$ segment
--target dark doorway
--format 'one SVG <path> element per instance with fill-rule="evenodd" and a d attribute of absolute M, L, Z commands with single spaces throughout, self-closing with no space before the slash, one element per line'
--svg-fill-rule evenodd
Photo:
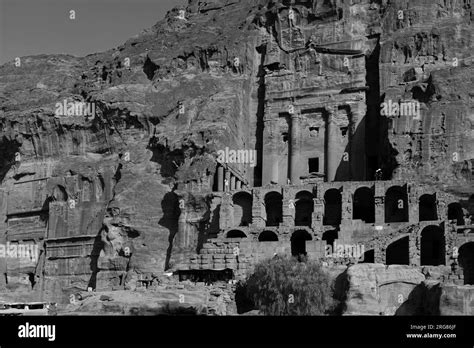
<path fill-rule="evenodd" d="M 355 191 L 354 195 L 353 206 L 353 219 L 358 219 L 363 221 L 366 223 L 375 223 L 375 206 L 374 193 L 373 189 L 365 187 L 361 187 Z"/>
<path fill-rule="evenodd" d="M 330 246 L 334 247 L 334 241 L 338 239 L 338 234 L 337 230 L 330 230 L 332 231 L 327 231 L 323 233 L 322 240 L 327 242 L 325 243 L 328 245 L 332 245 Z"/>
<path fill-rule="evenodd" d="M 277 192 L 269 192 L 265 197 L 265 206 L 267 219 L 266 220 L 266 226 L 278 226 L 282 221 L 282 214 L 283 216 L 282 207 L 282 195 Z"/>
<path fill-rule="evenodd" d="M 240 226 L 248 226 L 252 221 L 252 203 L 253 199 L 251 194 L 247 192 L 240 192 L 233 195 L 234 211 L 234 223 Z"/>
<path fill-rule="evenodd" d="M 438 220 L 437 208 L 436 201 L 436 195 L 434 194 L 432 195 L 426 194 L 422 196 L 421 196 L 419 200 L 419 221 L 434 221 Z"/>
<path fill-rule="evenodd" d="M 373 249 L 366 251 L 363 255 L 363 259 L 359 262 L 362 263 L 375 263 L 375 254 Z"/>
<path fill-rule="evenodd" d="M 308 161 L 309 173 L 319 173 L 319 158 L 309 158 Z"/>
<path fill-rule="evenodd" d="M 299 230 L 294 232 L 291 237 L 291 252 L 293 256 L 299 256 L 303 255 L 305 256 L 307 255 L 306 246 L 306 241 L 311 240 L 311 236 L 308 232 L 303 230 Z"/>
<path fill-rule="evenodd" d="M 312 220 L 312 216 L 314 208 L 313 195 L 309 192 L 303 191 L 296 194 L 295 215 L 295 226 L 306 226 L 311 227 Z"/>
<path fill-rule="evenodd" d="M 277 234 L 272 231 L 263 231 L 259 236 L 258 238 L 259 242 L 263 242 L 278 241 L 278 237 Z"/>
<path fill-rule="evenodd" d="M 464 225 L 463 211 L 461 205 L 458 203 L 452 203 L 448 205 L 448 220 L 454 220 L 458 226 L 460 226 Z"/>
<path fill-rule="evenodd" d="M 389 245 L 386 251 L 386 264 L 389 265 L 395 264 L 402 265 L 409 265 L 409 237 L 404 237 Z"/>
<path fill-rule="evenodd" d="M 459 265 L 463 268 L 464 282 L 465 285 L 474 285 L 474 242 L 470 242 L 461 246 L 459 250 L 459 255 L 458 259 L 459 261 Z"/>
<path fill-rule="evenodd" d="M 342 210 L 342 201 L 341 192 L 337 189 L 331 189 L 325 192 L 324 198 L 325 204 L 325 209 L 323 223 L 325 225 L 331 225 L 333 226 L 341 224 Z"/>
<path fill-rule="evenodd" d="M 388 189 L 386 193 L 385 202 L 385 222 L 388 223 L 404 222 L 408 222 L 408 197 L 407 192 L 405 187 L 395 186 Z"/>
<path fill-rule="evenodd" d="M 443 230 L 437 226 L 428 226 L 424 228 L 421 234 L 421 256 L 420 258 L 421 266 L 428 265 L 436 266 L 441 265 L 445 265 L 445 243 Z"/>

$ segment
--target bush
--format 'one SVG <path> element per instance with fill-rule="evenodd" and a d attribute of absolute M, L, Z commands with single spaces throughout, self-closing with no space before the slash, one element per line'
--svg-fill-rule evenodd
<path fill-rule="evenodd" d="M 256 265 L 254 272 L 246 281 L 246 290 L 248 298 L 252 299 L 256 308 L 265 315 L 272 315 L 276 316 L 289 315 L 322 315 L 328 312 L 333 306 L 331 283 L 329 278 L 318 263 L 312 261 L 300 262 L 295 258 L 289 258 L 275 257 L 272 259 L 266 260 Z"/>

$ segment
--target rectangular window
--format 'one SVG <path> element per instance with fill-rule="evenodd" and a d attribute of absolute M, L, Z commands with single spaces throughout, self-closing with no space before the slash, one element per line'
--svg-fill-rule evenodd
<path fill-rule="evenodd" d="M 319 173 L 319 158 L 311 158 L 308 160 L 309 172 L 310 173 Z"/>

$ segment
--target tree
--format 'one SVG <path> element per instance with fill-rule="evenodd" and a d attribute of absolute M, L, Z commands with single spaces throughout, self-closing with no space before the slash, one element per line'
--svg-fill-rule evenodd
<path fill-rule="evenodd" d="M 281 257 L 275 257 L 272 259 L 266 260 L 256 265 L 254 272 L 246 281 L 247 297 L 253 300 L 255 307 L 261 311 L 264 315 L 273 315 L 277 316 L 286 315 L 324 315 L 333 305 L 331 283 L 328 275 L 324 273 L 320 265 L 314 261 L 298 262 L 297 258 Z"/>

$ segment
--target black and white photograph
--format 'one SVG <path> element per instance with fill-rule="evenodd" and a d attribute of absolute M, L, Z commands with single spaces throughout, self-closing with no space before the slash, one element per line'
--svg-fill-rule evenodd
<path fill-rule="evenodd" d="M 302 344 L 392 344 L 474 346 L 474 2 L 461 0 L 0 0 L 0 346 L 97 344 L 138 346 L 157 343 L 207 345 L 245 344 L 298 346 Z"/>

